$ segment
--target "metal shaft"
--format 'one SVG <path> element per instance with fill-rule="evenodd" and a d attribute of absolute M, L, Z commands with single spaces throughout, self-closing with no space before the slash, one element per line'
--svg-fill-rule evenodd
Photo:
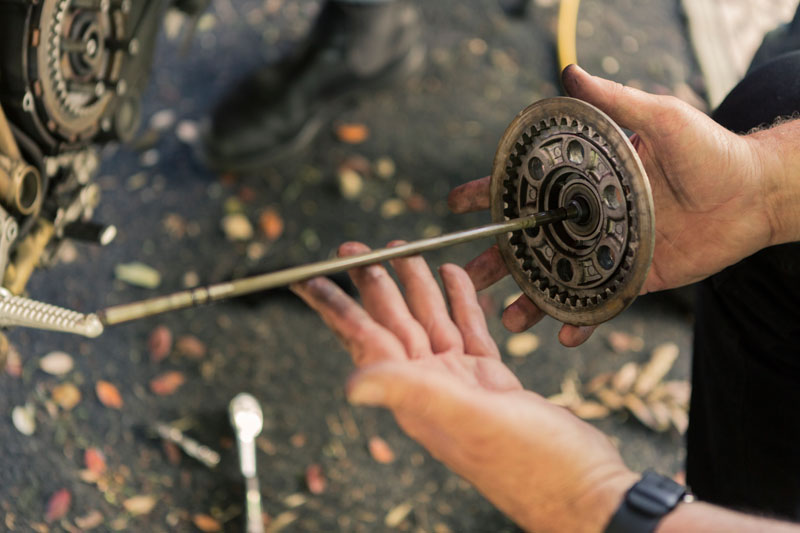
<path fill-rule="evenodd" d="M 170 311 L 192 307 L 209 302 L 288 285 L 320 276 L 328 275 L 389 260 L 413 255 L 508 232 L 521 230 L 579 217 L 581 210 L 576 204 L 510 220 L 412 242 L 394 247 L 379 249 L 362 254 L 336 258 L 251 277 L 178 292 L 169 295 L 111 307 L 97 313 L 103 324 L 112 325 L 142 318 Z"/>

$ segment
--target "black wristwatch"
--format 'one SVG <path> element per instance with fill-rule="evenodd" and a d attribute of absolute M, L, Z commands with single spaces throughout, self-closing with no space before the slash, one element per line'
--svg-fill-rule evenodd
<path fill-rule="evenodd" d="M 680 502 L 690 502 L 694 499 L 685 486 L 679 484 L 671 479 L 651 471 L 646 471 L 640 480 L 628 490 L 623 501 L 611 519 L 604 533 L 652 533 L 663 517 L 677 506 Z"/>

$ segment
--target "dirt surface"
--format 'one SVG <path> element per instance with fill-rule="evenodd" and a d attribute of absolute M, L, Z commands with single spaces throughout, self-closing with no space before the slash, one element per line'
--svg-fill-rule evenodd
<path fill-rule="evenodd" d="M 196 531 L 195 514 L 211 515 L 227 531 L 242 530 L 243 489 L 226 408 L 233 395 L 248 390 L 260 400 L 266 417 L 258 457 L 265 510 L 275 529 L 286 520 L 284 531 L 384 531 L 386 514 L 407 502 L 409 511 L 396 528 L 403 531 L 448 532 L 515 531 L 515 527 L 474 490 L 403 435 L 387 412 L 349 407 L 342 387 L 352 368 L 349 358 L 318 318 L 287 292 L 277 292 L 111 328 L 96 341 L 16 329 L 9 336 L 22 357 L 21 376 L 0 375 L 0 480 L 0 530 L 72 530 L 94 510 L 103 516 L 95 531 Z M 444 199 L 451 186 L 488 174 L 498 139 L 513 116 L 533 100 L 558 94 L 553 38 L 558 7 L 539 0 L 524 20 L 508 19 L 495 0 L 418 2 L 426 27 L 429 63 L 421 80 L 365 98 L 340 119 L 369 127 L 368 140 L 358 145 L 342 144 L 328 127 L 312 147 L 293 160 L 254 174 L 222 177 L 206 170 L 185 138 L 227 87 L 251 68 L 276 57 L 304 33 L 317 2 L 219 0 L 200 24 L 188 56 L 179 56 L 179 40 L 162 36 L 151 85 L 143 104 L 145 124 L 156 111 L 173 109 L 178 122 L 160 133 L 143 135 L 138 148 L 106 148 L 100 178 L 104 196 L 96 218 L 121 229 L 117 240 L 103 251 L 78 244 L 76 260 L 36 274 L 28 289 L 33 297 L 86 311 L 183 288 L 185 281 L 213 282 L 330 256 L 342 241 L 356 239 L 377 246 L 396 238 L 410 239 L 487 222 L 488 212 L 459 217 L 448 213 Z M 698 81 L 676 0 L 582 2 L 578 46 L 580 62 L 589 70 L 657 92 L 685 92 Z M 653 347 L 668 340 L 677 343 L 682 354 L 668 377 L 682 380 L 688 376 L 692 318 L 670 299 L 645 297 L 577 349 L 565 349 L 556 342 L 557 323 L 547 319 L 534 329 L 542 344 L 528 357 L 506 358 L 526 386 L 545 395 L 557 394 L 563 376 L 572 368 L 584 382 L 600 372 L 647 359 Z M 682 468 L 682 437 L 674 430 L 656 434 L 631 417 L 618 413 L 595 423 L 617 439 L 630 467 L 676 473 Z M 180 423 L 189 435 L 222 453 L 222 463 L 213 471 L 165 446 L 148 431 L 156 420 Z M 351 156 L 392 159 L 397 171 L 389 180 L 368 176 L 359 199 L 347 200 L 338 192 L 336 169 Z M 162 324 L 177 338 L 193 334 L 208 350 L 195 359 L 173 350 L 163 361 L 153 361 L 146 345 L 151 331 Z M 163 280 L 156 291 L 132 287 L 114 279 L 114 266 L 138 260 L 160 271 Z M 498 320 L 504 299 L 517 290 L 508 280 L 484 293 L 490 328 L 502 347 L 509 336 Z M 256 237 L 243 243 L 229 242 L 220 228 L 223 215 L 240 211 L 255 225 Z M 100 483 L 81 480 L 85 450 L 91 446 L 103 451 L 108 470 Z M 40 358 L 55 349 L 72 355 L 76 367 L 64 376 L 52 376 L 39 369 Z M 614 330 L 642 336 L 645 348 L 639 353 L 614 354 L 605 339 Z M 486 245 L 477 242 L 428 255 L 431 264 L 466 262 Z M 12 426 L 11 409 L 29 403 L 35 408 L 36 431 L 29 437 Z M 259 215 L 272 207 L 286 224 L 282 235 L 272 243 L 258 229 Z M 76 384 L 82 398 L 71 411 L 55 407 L 50 399 L 55 385 Z M 181 372 L 186 382 L 170 395 L 153 394 L 149 381 L 167 371 Z M 67 514 L 45 526 L 47 501 L 61 488 L 72 496 Z M 101 405 L 94 390 L 99 379 L 116 385 L 124 403 L 119 410 Z M 397 458 L 388 465 L 371 458 L 366 442 L 375 435 L 384 438 Z M 306 467 L 319 464 L 328 485 L 321 494 L 310 494 L 305 481 Z M 409 195 L 413 209 L 386 219 L 380 210 L 386 200 Z M 137 517 L 121 503 L 136 495 L 153 496 L 155 507 Z"/>

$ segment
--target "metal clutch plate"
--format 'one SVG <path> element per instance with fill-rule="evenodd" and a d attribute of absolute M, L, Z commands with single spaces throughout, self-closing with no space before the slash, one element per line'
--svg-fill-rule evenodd
<path fill-rule="evenodd" d="M 576 325 L 593 325 L 609 320 L 627 308 L 641 291 L 652 260 L 654 245 L 654 210 L 651 189 L 640 159 L 625 133 L 604 113 L 590 104 L 571 98 L 551 98 L 534 103 L 518 114 L 502 137 L 495 157 L 491 182 L 491 208 L 493 221 L 498 222 L 575 203 L 581 206 L 581 218 L 498 236 L 498 247 L 511 274 L 524 293 L 544 312 L 565 323 Z"/>

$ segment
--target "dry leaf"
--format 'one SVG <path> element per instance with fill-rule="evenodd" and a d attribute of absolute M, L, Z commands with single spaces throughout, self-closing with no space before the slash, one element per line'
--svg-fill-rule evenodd
<path fill-rule="evenodd" d="M 688 408 L 691 395 L 691 385 L 688 381 L 682 380 L 672 380 L 660 384 L 659 389 L 666 400 L 679 406 Z"/>
<path fill-rule="evenodd" d="M 212 517 L 206 514 L 196 514 L 192 516 L 192 520 L 195 526 L 202 531 L 208 533 L 214 533 L 222 530 L 222 526 L 221 523 Z"/>
<path fill-rule="evenodd" d="M 634 392 L 640 396 L 646 396 L 669 371 L 672 367 L 679 354 L 679 347 L 674 343 L 666 343 L 660 345 L 654 349 L 650 360 L 644 367 L 636 380 L 634 387 Z"/>
<path fill-rule="evenodd" d="M 604 388 L 609 382 L 613 376 L 613 372 L 604 372 L 597 375 L 586 383 L 583 388 L 583 392 L 587 395 L 592 394 L 598 390 Z"/>
<path fill-rule="evenodd" d="M 283 501 L 284 505 L 289 508 L 295 508 L 303 505 L 307 502 L 307 498 L 304 494 L 300 493 L 293 493 L 286 497 Z"/>
<path fill-rule="evenodd" d="M 398 527 L 413 509 L 413 504 L 409 502 L 405 502 L 396 506 L 389 511 L 385 517 L 384 522 L 387 527 Z"/>
<path fill-rule="evenodd" d="M 359 144 L 365 141 L 369 136 L 369 130 L 366 125 L 359 123 L 341 123 L 336 128 L 336 136 L 341 141 L 350 144 Z"/>
<path fill-rule="evenodd" d="M 655 421 L 655 430 L 662 432 L 670 428 L 671 420 L 671 413 L 669 407 L 665 404 L 661 402 L 657 402 L 647 405 Z"/>
<path fill-rule="evenodd" d="M 80 402 L 81 398 L 80 390 L 73 383 L 64 383 L 54 387 L 52 391 L 52 400 L 64 410 L 71 410 Z"/>
<path fill-rule="evenodd" d="M 117 387 L 111 383 L 103 380 L 101 380 L 96 383 L 96 393 L 100 401 L 104 406 L 115 409 L 121 409 L 123 405 L 123 399 Z"/>
<path fill-rule="evenodd" d="M 253 228 L 250 222 L 246 216 L 240 213 L 235 213 L 224 216 L 221 222 L 222 228 L 227 239 L 231 241 L 245 241 L 250 240 L 253 236 Z"/>
<path fill-rule="evenodd" d="M 688 427 L 689 422 L 688 415 L 685 409 L 677 406 L 671 406 L 670 409 L 670 417 L 672 422 L 674 426 L 682 436 L 685 433 Z"/>
<path fill-rule="evenodd" d="M 338 172 L 337 177 L 340 194 L 344 198 L 348 200 L 353 200 L 359 197 L 363 190 L 363 180 L 360 174 L 354 170 L 349 168 L 341 168 Z"/>
<path fill-rule="evenodd" d="M 631 388 L 635 382 L 640 369 L 637 364 L 633 362 L 629 362 L 622 366 L 612 378 L 612 386 L 616 392 L 623 395 L 630 391 Z"/>
<path fill-rule="evenodd" d="M 639 352 L 644 348 L 644 340 L 640 337 L 635 336 L 619 331 L 613 331 L 608 335 L 607 340 L 611 348 L 615 353 L 622 354 L 630 351 Z"/>
<path fill-rule="evenodd" d="M 11 377 L 20 377 L 22 373 L 22 365 L 21 358 L 18 351 L 13 345 L 9 345 L 7 354 L 6 355 L 5 370 Z"/>
<path fill-rule="evenodd" d="M 45 372 L 49 374 L 58 376 L 63 375 L 69 372 L 73 369 L 74 363 L 73 358 L 67 353 L 60 351 L 55 351 L 49 353 L 40 359 L 39 364 L 40 368 Z"/>
<path fill-rule="evenodd" d="M 269 524 L 266 530 L 266 533 L 277 533 L 292 523 L 299 518 L 297 514 L 291 511 L 285 511 L 276 516 Z"/>
<path fill-rule="evenodd" d="M 134 263 L 120 264 L 115 267 L 115 277 L 120 280 L 130 285 L 151 289 L 157 288 L 160 284 L 161 280 L 161 276 L 159 272 L 153 268 L 141 262 L 132 262 Z"/>
<path fill-rule="evenodd" d="M 172 348 L 173 338 L 170 329 L 163 325 L 160 325 L 153 329 L 148 338 L 148 348 L 151 360 L 155 362 L 160 362 L 168 356 Z"/>
<path fill-rule="evenodd" d="M 125 510 L 134 515 L 143 515 L 151 512 L 157 502 L 154 496 L 148 495 L 137 495 L 123 501 L 123 506 Z"/>
<path fill-rule="evenodd" d="M 96 510 L 92 510 L 85 515 L 84 516 L 75 518 L 75 523 L 81 530 L 87 531 L 95 528 L 102 524 L 104 520 L 104 516 L 100 511 Z"/>
<path fill-rule="evenodd" d="M 624 399 L 624 406 L 644 425 L 652 429 L 657 429 L 657 424 L 653 415 L 641 399 L 633 394 L 627 394 Z"/>
<path fill-rule="evenodd" d="M 382 464 L 387 464 L 392 463 L 395 459 L 395 454 L 387 442 L 379 436 L 374 436 L 369 439 L 368 446 L 370 454 L 375 461 Z"/>
<path fill-rule="evenodd" d="M 599 403 L 591 401 L 584 401 L 572 407 L 571 410 L 574 414 L 580 418 L 588 420 L 591 419 L 599 419 L 607 417 L 610 413 L 609 408 Z"/>
<path fill-rule="evenodd" d="M 207 350 L 206 345 L 196 337 L 190 335 L 186 335 L 179 338 L 176 342 L 175 347 L 178 353 L 185 356 L 195 359 L 203 358 L 206 354 Z"/>
<path fill-rule="evenodd" d="M 621 409 L 624 405 L 623 397 L 614 390 L 606 388 L 602 388 L 594 392 L 594 396 L 604 405 L 610 409 L 615 410 Z"/>
<path fill-rule="evenodd" d="M 306 484 L 309 490 L 313 494 L 320 494 L 324 492 L 327 484 L 326 478 L 324 476 L 321 466 L 318 464 L 311 464 L 306 468 L 305 475 Z"/>
<path fill-rule="evenodd" d="M 12 409 L 12 421 L 16 429 L 22 434 L 26 436 L 32 435 L 36 429 L 35 412 L 33 405 L 27 404 L 24 406 L 17 406 Z"/>
<path fill-rule="evenodd" d="M 393 160 L 388 157 L 380 157 L 375 163 L 375 172 L 378 177 L 384 180 L 387 180 L 393 177 L 396 171 L 396 166 Z"/>
<path fill-rule="evenodd" d="M 70 508 L 72 498 L 70 493 L 67 489 L 63 488 L 54 493 L 49 500 L 46 506 L 45 520 L 49 523 L 61 519 L 66 515 Z"/>
<path fill-rule="evenodd" d="M 160 396 L 172 395 L 185 381 L 185 377 L 181 372 L 175 371 L 169 371 L 158 376 L 149 382 L 150 388 L 153 393 Z"/>
<path fill-rule="evenodd" d="M 84 463 L 87 469 L 101 476 L 106 471 L 107 467 L 104 455 L 99 449 L 93 447 L 87 449 L 84 454 Z"/>
<path fill-rule="evenodd" d="M 381 215 L 384 219 L 389 219 L 393 218 L 402 214 L 406 211 L 406 204 L 401 200 L 397 198 L 391 198 L 383 202 L 380 209 Z"/>
<path fill-rule="evenodd" d="M 274 209 L 270 208 L 263 211 L 259 217 L 259 226 L 263 234 L 271 241 L 277 240 L 282 234 L 284 230 L 284 223 L 282 218 L 278 212 Z"/>
<path fill-rule="evenodd" d="M 536 350 L 540 343 L 538 336 L 532 333 L 526 332 L 513 335 L 510 336 L 506 344 L 506 349 L 509 354 L 514 357 L 524 357 Z"/>

